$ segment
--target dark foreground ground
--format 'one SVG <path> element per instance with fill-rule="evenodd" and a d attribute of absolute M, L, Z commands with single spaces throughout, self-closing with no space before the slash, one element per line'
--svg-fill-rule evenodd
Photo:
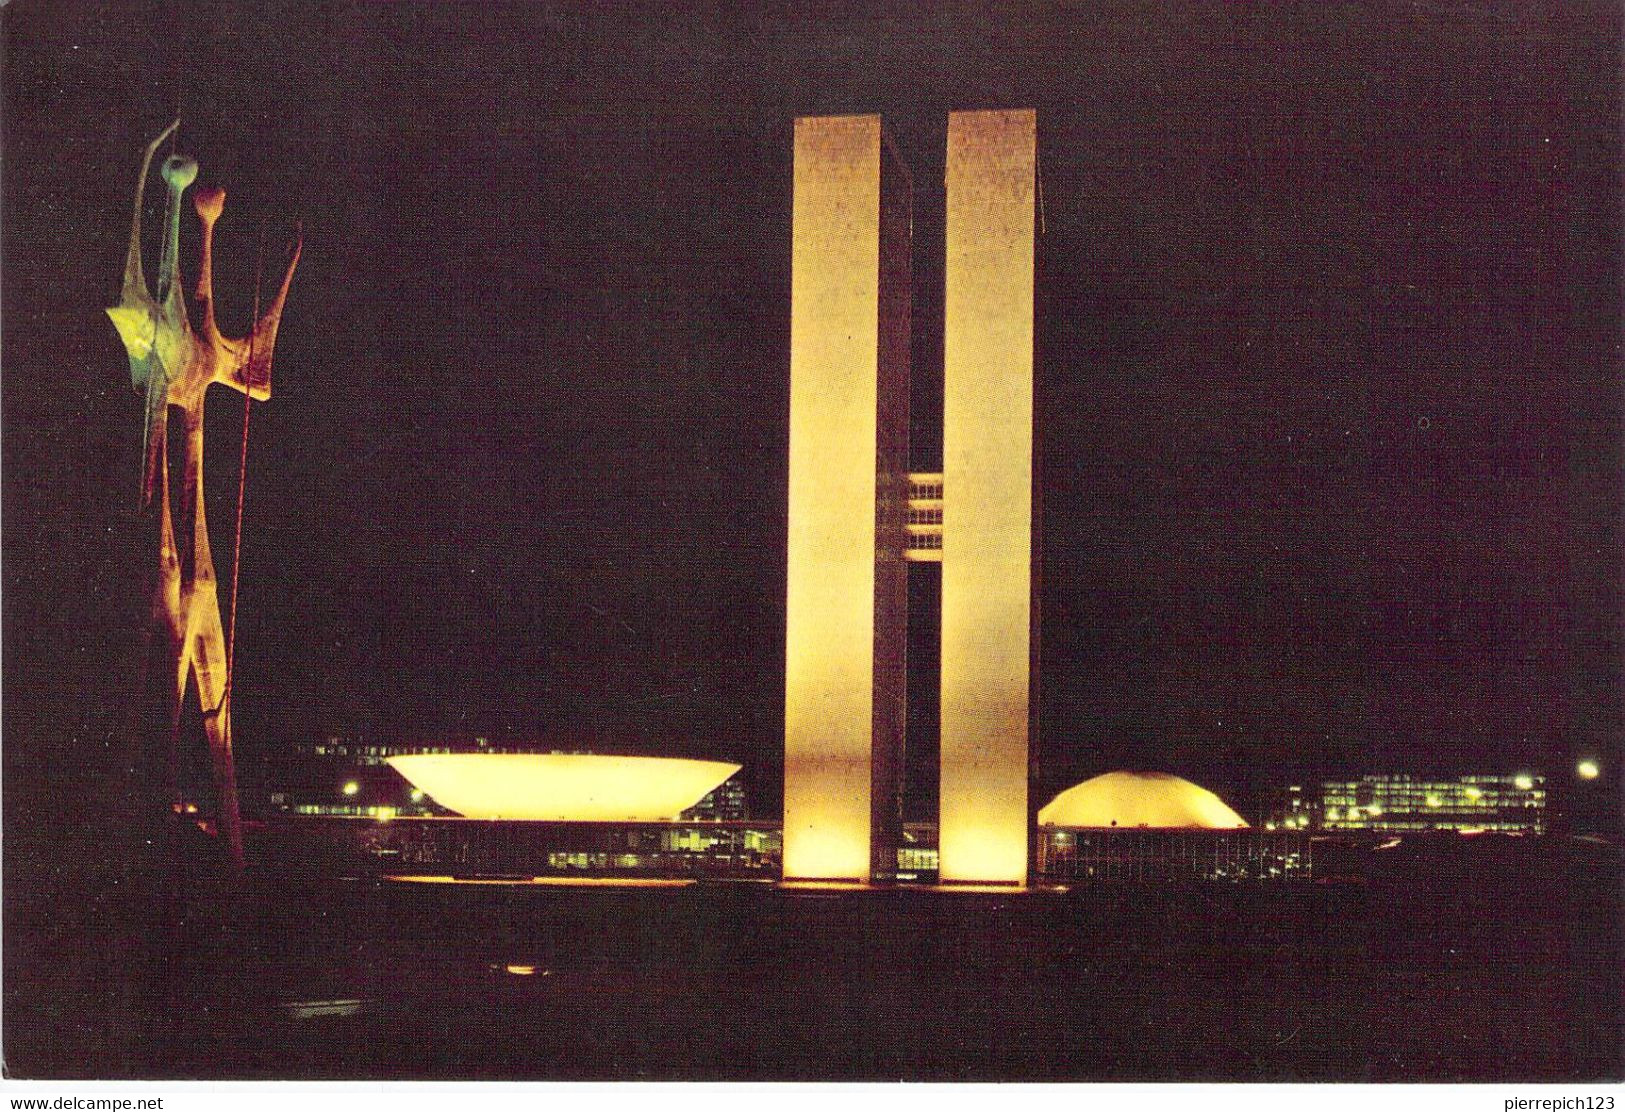
<path fill-rule="evenodd" d="M 6 1066 L 12 1076 L 847 1079 L 1330 1080 L 1593 1079 L 1620 1075 L 1619 853 L 1611 847 L 1550 839 L 1502 849 L 1394 850 L 1363 863 L 1354 882 L 1286 887 L 1102 888 L 1006 895 L 931 891 L 789 891 L 751 882 L 668 888 L 477 887 L 259 876 L 245 896 L 224 897 L 206 875 L 192 877 L 188 899 L 165 898 L 152 878 L 137 899 L 107 893 L 87 915 L 65 907 L 8 915 Z"/>

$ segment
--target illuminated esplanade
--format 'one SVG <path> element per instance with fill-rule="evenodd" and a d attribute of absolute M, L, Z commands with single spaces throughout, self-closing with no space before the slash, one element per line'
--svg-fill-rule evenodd
<path fill-rule="evenodd" d="M 785 878 L 863 880 L 895 871 L 901 832 L 900 784 L 905 723 L 907 560 L 942 562 L 940 878 L 952 882 L 1024 883 L 1030 867 L 1029 751 L 1036 703 L 1036 644 L 1033 417 L 1036 122 L 1034 111 L 953 112 L 947 126 L 944 360 L 944 469 L 939 475 L 908 473 L 911 181 L 876 116 L 802 118 L 795 126 L 792 267 L 784 842 Z"/>

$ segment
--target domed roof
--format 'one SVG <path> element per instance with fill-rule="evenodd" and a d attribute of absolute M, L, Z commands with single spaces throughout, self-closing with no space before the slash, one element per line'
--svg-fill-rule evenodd
<path fill-rule="evenodd" d="M 1038 813 L 1039 825 L 1078 827 L 1244 829 L 1248 824 L 1215 794 L 1178 776 L 1159 772 L 1115 771 L 1092 778 L 1062 792 Z"/>

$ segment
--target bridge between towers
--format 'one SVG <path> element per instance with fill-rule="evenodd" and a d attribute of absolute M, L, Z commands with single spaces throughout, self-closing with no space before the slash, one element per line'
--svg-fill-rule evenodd
<path fill-rule="evenodd" d="M 908 477 L 907 503 L 905 515 L 906 541 L 905 556 L 908 561 L 941 563 L 943 543 L 944 475 L 940 473 L 911 473 Z"/>

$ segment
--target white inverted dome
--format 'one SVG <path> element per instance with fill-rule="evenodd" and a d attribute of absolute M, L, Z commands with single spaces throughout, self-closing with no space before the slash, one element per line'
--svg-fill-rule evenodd
<path fill-rule="evenodd" d="M 1179 777 L 1159 772 L 1115 771 L 1091 778 L 1060 793 L 1037 814 L 1040 826 L 1185 829 L 1235 829 L 1248 827 L 1246 822 L 1214 793 Z"/>
<path fill-rule="evenodd" d="M 666 821 L 674 819 L 741 768 L 733 763 L 673 758 L 579 754 L 516 754 L 474 753 L 401 755 L 388 758 L 389 765 L 442 806 L 467 818 L 560 821 Z"/>

